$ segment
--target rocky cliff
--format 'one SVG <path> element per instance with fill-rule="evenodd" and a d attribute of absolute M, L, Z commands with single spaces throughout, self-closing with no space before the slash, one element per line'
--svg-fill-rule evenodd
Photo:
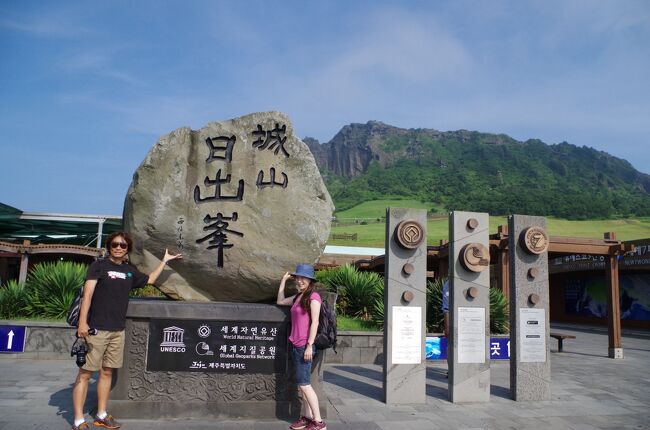
<path fill-rule="evenodd" d="M 537 139 L 518 141 L 506 135 L 463 130 L 443 132 L 432 129 L 406 129 L 394 127 L 377 121 L 370 121 L 365 124 L 347 124 L 329 142 L 321 144 L 316 140 L 308 138 L 304 140 L 312 152 L 339 210 L 365 200 L 400 196 L 442 203 L 446 209 L 485 210 L 494 213 L 526 213 L 585 218 L 632 214 L 650 214 L 650 175 L 639 172 L 628 162 L 592 148 L 575 146 L 566 142 L 549 145 Z"/>

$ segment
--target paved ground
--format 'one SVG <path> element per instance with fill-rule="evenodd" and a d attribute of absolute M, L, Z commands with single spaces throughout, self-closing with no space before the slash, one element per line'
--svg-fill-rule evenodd
<path fill-rule="evenodd" d="M 650 429 L 650 332 L 624 332 L 623 341 L 625 360 L 607 359 L 607 336 L 603 329 L 553 325 L 555 330 L 575 334 L 578 339 L 565 341 L 564 353 L 556 353 L 557 343 L 551 339 L 552 379 L 552 400 L 540 402 L 515 402 L 509 399 L 509 367 L 507 363 L 492 363 L 492 395 L 489 403 L 457 405 L 447 401 L 446 365 L 442 363 L 431 364 L 427 371 L 427 404 L 390 407 L 381 402 L 381 366 L 326 365 L 324 377 L 330 401 L 327 420 L 329 429 L 466 429 L 483 428 L 506 429 Z M 69 429 L 71 417 L 71 383 L 76 367 L 72 360 L 17 360 L 0 356 L 0 429 Z M 286 429 L 289 423 L 281 421 L 153 421 L 123 420 L 124 429 L 143 430 L 165 430 L 182 428 L 186 430 L 221 429 Z M 87 405 L 95 404 L 91 394 Z"/>

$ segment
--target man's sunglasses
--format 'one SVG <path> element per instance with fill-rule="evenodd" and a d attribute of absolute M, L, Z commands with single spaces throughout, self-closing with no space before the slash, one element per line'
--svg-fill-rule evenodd
<path fill-rule="evenodd" d="M 122 249 L 126 249 L 128 248 L 128 244 L 125 242 L 111 242 L 111 248 L 115 249 L 116 248 L 120 247 Z"/>

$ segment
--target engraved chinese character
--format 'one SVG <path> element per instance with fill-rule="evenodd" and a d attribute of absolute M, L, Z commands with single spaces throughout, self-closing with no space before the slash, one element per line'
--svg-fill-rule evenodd
<path fill-rule="evenodd" d="M 236 137 L 233 135 L 229 137 L 227 136 L 210 137 L 206 138 L 205 142 L 209 150 L 209 154 L 206 160 L 208 163 L 213 161 L 216 159 L 226 160 L 229 164 L 232 160 L 232 153 L 233 147 L 236 141 Z M 218 146 L 214 144 L 220 142 L 225 143 L 225 146 Z M 221 156 L 216 155 L 217 151 L 221 151 L 225 154 Z"/>
<path fill-rule="evenodd" d="M 225 217 L 219 212 L 216 217 L 209 216 L 209 214 L 204 217 L 204 223 L 209 224 L 202 229 L 205 231 L 213 230 L 215 231 L 204 237 L 197 240 L 196 243 L 201 243 L 209 239 L 207 250 L 208 249 L 218 248 L 217 261 L 217 267 L 223 267 L 223 248 L 232 248 L 235 244 L 229 244 L 226 232 L 242 237 L 245 235 L 240 232 L 228 229 L 229 223 L 223 220 L 233 221 L 237 221 L 237 212 L 233 212 L 232 217 Z"/>
<path fill-rule="evenodd" d="M 256 186 L 260 189 L 268 187 L 272 187 L 279 186 L 283 188 L 287 188 L 288 183 L 288 179 L 287 175 L 282 171 L 281 174 L 283 178 L 283 182 L 277 182 L 275 178 L 275 168 L 271 167 L 270 170 L 270 180 L 265 182 L 264 179 L 264 171 L 260 170 L 257 177 Z"/>
<path fill-rule="evenodd" d="M 268 150 L 274 150 L 274 154 L 277 155 L 280 150 L 286 157 L 290 156 L 284 147 L 287 137 L 285 136 L 286 132 L 286 125 L 279 126 L 279 123 L 275 123 L 275 127 L 271 130 L 265 131 L 261 125 L 257 124 L 257 130 L 252 131 L 253 136 L 258 137 L 252 144 L 253 147 L 257 147 L 260 151 L 268 148 Z"/>
<path fill-rule="evenodd" d="M 240 179 L 238 182 L 237 194 L 229 196 L 225 195 L 222 195 L 221 185 L 224 184 L 230 183 L 231 179 L 231 175 L 228 173 L 224 179 L 221 178 L 221 169 L 219 169 L 216 174 L 215 179 L 213 180 L 206 176 L 204 180 L 204 185 L 207 187 L 215 186 L 215 190 L 214 195 L 203 198 L 201 196 L 201 191 L 199 185 L 196 185 L 194 189 L 194 200 L 196 204 L 217 200 L 226 200 L 241 201 L 244 193 L 244 180 Z"/>

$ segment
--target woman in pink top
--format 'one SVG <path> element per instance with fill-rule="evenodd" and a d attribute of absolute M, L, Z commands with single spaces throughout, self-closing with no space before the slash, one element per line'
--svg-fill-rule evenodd
<path fill-rule="evenodd" d="M 292 359 L 294 363 L 297 384 L 302 395 L 302 408 L 300 418 L 289 427 L 292 429 L 322 430 L 327 428 L 321 418 L 317 396 L 311 384 L 311 364 L 316 351 L 314 344 L 317 331 L 320 311 L 322 300 L 319 294 L 315 292 L 316 280 L 314 276 L 314 268 L 307 264 L 298 264 L 294 273 L 286 272 L 280 283 L 277 298 L 277 305 L 291 306 L 291 333 L 289 339 L 292 345 Z M 285 298 L 285 284 L 293 275 L 298 289 L 298 294 Z"/>

